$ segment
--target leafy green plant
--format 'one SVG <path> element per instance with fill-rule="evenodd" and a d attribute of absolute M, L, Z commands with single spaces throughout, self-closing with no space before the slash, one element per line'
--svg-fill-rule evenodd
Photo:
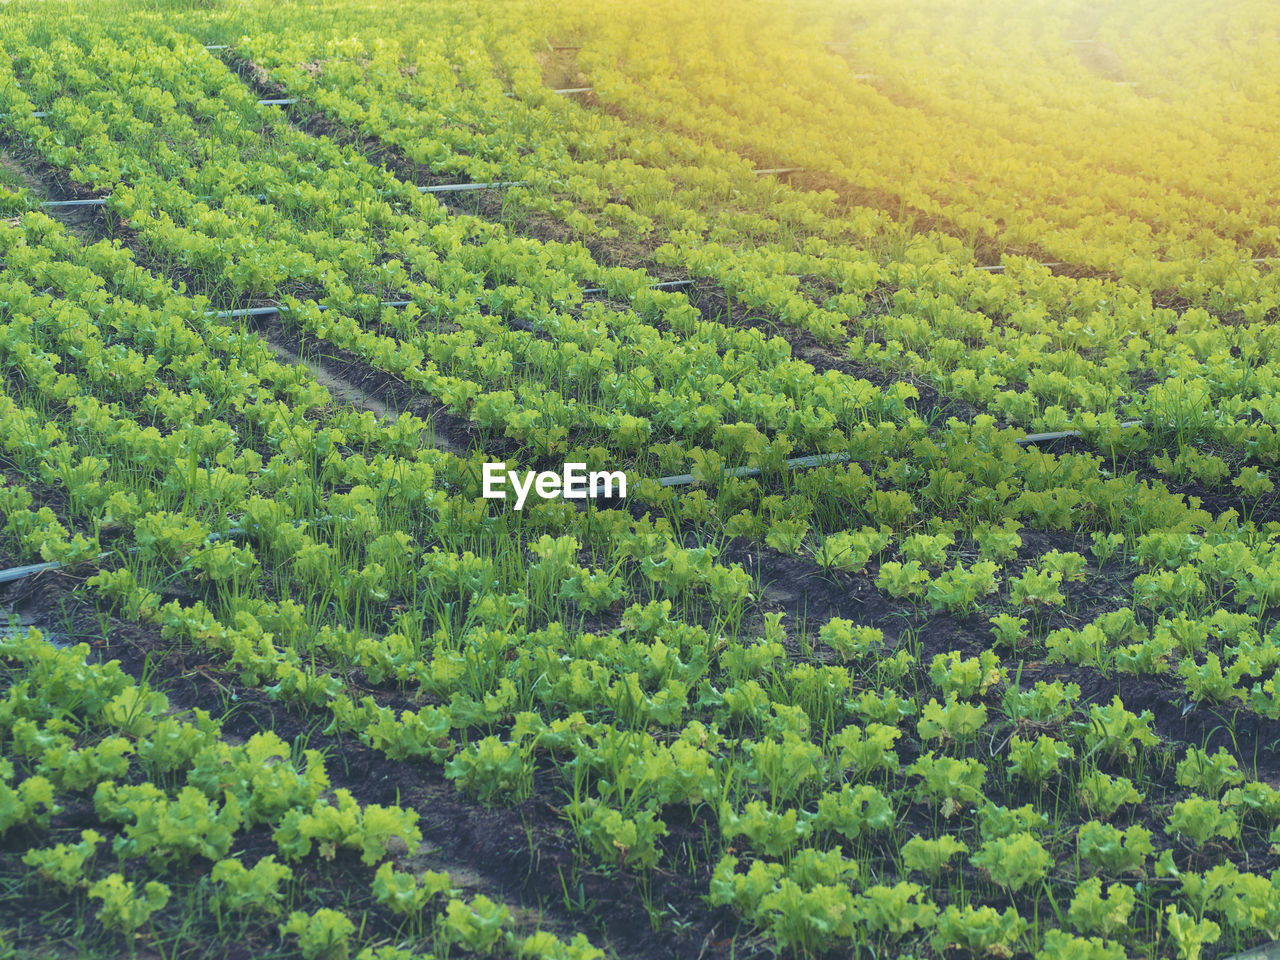
<path fill-rule="evenodd" d="M 445 767 L 445 776 L 456 781 L 459 787 L 487 804 L 500 800 L 518 801 L 526 796 L 531 785 L 532 772 L 527 747 L 517 743 L 505 742 L 496 737 L 490 736 L 470 745 L 467 749 L 460 751 Z"/>
<path fill-rule="evenodd" d="M 1074 936 L 1059 929 L 1051 929 L 1045 932 L 1042 949 L 1035 954 L 1036 960 L 1125 960 L 1126 955 L 1124 949 L 1120 944 L 1095 937 L 1084 938 Z"/>
<path fill-rule="evenodd" d="M 930 575 L 917 560 L 902 564 L 892 560 L 881 564 L 877 574 L 876 585 L 891 596 L 900 599 L 909 599 L 916 602 L 924 599 L 931 583 Z"/>
<path fill-rule="evenodd" d="M 1211 797 L 1219 796 L 1227 787 L 1241 783 L 1244 779 L 1235 757 L 1221 746 L 1212 757 L 1207 752 L 1194 747 L 1188 747 L 1187 754 L 1176 768 L 1176 783 L 1181 785 Z"/>
<path fill-rule="evenodd" d="M 935 838 L 927 839 L 920 836 L 914 836 L 905 843 L 901 850 L 904 865 L 913 870 L 919 870 L 935 881 L 948 868 L 949 862 L 955 855 L 968 852 L 968 846 L 950 834 L 943 834 Z"/>
<path fill-rule="evenodd" d="M 1012 892 L 1016 892 L 1028 885 L 1039 881 L 1044 878 L 1052 862 L 1051 856 L 1041 843 L 1029 833 L 1021 833 L 985 841 L 976 853 L 970 857 L 970 862 L 987 873 L 996 884 Z"/>
<path fill-rule="evenodd" d="M 22 863 L 36 868 L 39 875 L 43 880 L 54 882 L 68 890 L 86 885 L 85 865 L 95 854 L 103 838 L 95 830 L 82 830 L 80 842 L 75 844 L 61 843 L 46 849 L 28 851 L 22 858 Z"/>
<path fill-rule="evenodd" d="M 315 844 L 319 844 L 321 856 L 332 859 L 338 845 L 360 850 L 362 862 L 371 866 L 385 856 L 390 841 L 397 836 L 411 851 L 421 843 L 421 832 L 417 826 L 418 815 L 416 811 L 373 804 L 362 807 L 344 787 L 335 791 L 337 805 L 325 799 L 318 800 L 309 810 L 293 809 L 285 816 L 273 834 L 280 853 L 288 859 L 298 860 L 309 855 Z"/>
<path fill-rule="evenodd" d="M 607 806 L 592 798 L 584 801 L 575 801 L 566 808 L 575 830 L 600 861 L 643 871 L 656 866 L 662 853 L 657 841 L 667 833 L 666 824 L 651 810 L 642 810 L 633 817 L 624 816 L 622 812 Z"/>
<path fill-rule="evenodd" d="M 1010 774 L 1027 781 L 1037 787 L 1043 786 L 1047 780 L 1058 772 L 1061 761 L 1073 759 L 1074 753 L 1068 745 L 1048 736 L 1038 736 L 1035 741 L 1026 740 L 1015 735 L 1010 740 L 1010 758 L 1008 766 Z"/>
<path fill-rule="evenodd" d="M 868 887 L 855 898 L 855 913 L 859 920 L 873 933 L 883 933 L 892 938 L 901 938 L 918 929 L 926 929 L 933 926 L 937 913 L 937 906 L 928 899 L 923 888 L 916 884 L 904 881 L 891 886 L 877 884 Z"/>
<path fill-rule="evenodd" d="M 239 859 L 224 859 L 215 864 L 209 877 L 217 888 L 216 896 L 221 908 L 234 912 L 273 914 L 279 914 L 284 894 L 280 889 L 280 884 L 293 879 L 293 871 L 286 865 L 277 863 L 272 855 L 263 856 L 252 868 L 246 868 Z"/>
<path fill-rule="evenodd" d="M 451 895 L 453 890 L 452 881 L 447 873 L 427 870 L 417 875 L 396 870 L 390 862 L 384 862 L 375 874 L 371 889 L 375 898 L 394 913 L 416 916 L 437 895 Z"/>
<path fill-rule="evenodd" d="M 987 906 L 976 908 L 969 904 L 961 908 L 953 904 L 947 907 L 938 918 L 935 932 L 931 941 L 935 950 L 942 954 L 950 947 L 958 947 L 978 956 L 987 955 L 1002 957 L 1012 957 L 1014 946 L 1028 926 L 1012 906 L 1001 912 Z"/>
<path fill-rule="evenodd" d="M 1082 774 L 1076 783 L 1076 792 L 1084 808 L 1093 814 L 1109 818 L 1124 804 L 1141 804 L 1144 798 L 1143 794 L 1139 793 L 1131 780 L 1121 776 L 1111 776 L 1095 769 Z"/>
<path fill-rule="evenodd" d="M 951 741 L 967 741 L 987 723 L 987 710 L 985 705 L 973 705 L 957 701 L 955 694 L 950 694 L 945 705 L 941 705 L 933 698 L 921 708 L 921 717 L 917 724 L 917 731 L 922 741 L 940 740 L 944 742 Z"/>
<path fill-rule="evenodd" d="M 1028 623 L 1025 618 L 1006 613 L 1001 613 L 991 618 L 991 631 L 997 645 L 1007 647 L 1012 650 L 1016 650 L 1027 637 L 1026 630 Z"/>
<path fill-rule="evenodd" d="M 1135 715 L 1125 709 L 1120 699 L 1117 695 L 1108 706 L 1091 706 L 1083 733 L 1085 746 L 1090 755 L 1099 754 L 1113 761 L 1120 758 L 1134 760 L 1141 748 L 1153 746 L 1159 743 L 1159 739 L 1150 728 L 1154 716 L 1147 710 L 1140 715 Z"/>
<path fill-rule="evenodd" d="M 928 585 L 925 598 L 933 609 L 959 615 L 971 613 L 980 600 L 996 592 L 999 584 L 998 567 L 993 561 L 980 560 L 968 567 L 961 563 L 944 571 Z"/>
<path fill-rule="evenodd" d="M 975 658 L 964 658 L 956 651 L 935 655 L 930 665 L 929 676 L 945 695 L 966 698 L 985 695 L 991 687 L 1006 680 L 1006 671 L 995 652 L 985 650 Z"/>
<path fill-rule="evenodd" d="M 833 649 L 844 662 L 873 654 L 884 644 L 883 632 L 879 629 L 867 626 L 854 625 L 851 621 L 837 618 L 833 618 L 824 625 L 819 632 L 819 639 Z"/>
<path fill-rule="evenodd" d="M 1081 857 L 1109 876 L 1121 876 L 1128 873 L 1143 874 L 1147 858 L 1154 852 L 1150 831 L 1138 825 L 1132 825 L 1123 831 L 1115 827 L 1091 820 L 1080 827 L 1077 837 L 1078 850 Z"/>
<path fill-rule="evenodd" d="M 96 914 L 105 927 L 112 929 L 131 937 L 136 930 L 150 919 L 152 915 L 166 906 L 171 896 L 170 887 L 154 880 L 147 882 L 141 895 L 137 893 L 134 882 L 125 880 L 120 873 L 112 873 L 92 885 L 89 889 L 88 897 L 103 901 Z"/>
<path fill-rule="evenodd" d="M 1069 919 L 1075 928 L 1083 934 L 1099 934 L 1105 938 L 1109 938 L 1126 927 L 1136 901 L 1133 888 L 1121 883 L 1109 883 L 1104 897 L 1101 879 L 1091 878 L 1079 884 L 1072 899 L 1068 912 Z"/>
<path fill-rule="evenodd" d="M 1200 796 L 1192 796 L 1176 803 L 1170 812 L 1165 832 L 1187 839 L 1197 847 L 1202 847 L 1212 838 L 1234 839 L 1240 835 L 1240 822 L 1233 812 L 1223 807 L 1220 801 Z"/>
<path fill-rule="evenodd" d="M 1208 919 L 1197 921 L 1191 916 L 1182 913 L 1172 904 L 1165 906 L 1166 926 L 1171 940 L 1174 944 L 1180 960 L 1199 960 L 1205 946 L 1216 943 L 1221 935 L 1220 926 Z"/>
<path fill-rule="evenodd" d="M 298 951 L 305 960 L 345 960 L 350 954 L 350 938 L 356 928 L 349 918 L 337 911 L 327 908 L 321 908 L 310 914 L 299 910 L 291 913 L 286 923 L 280 925 L 281 937 L 294 936 L 298 938 Z"/>
<path fill-rule="evenodd" d="M 986 766 L 976 760 L 947 757 L 936 757 L 931 750 L 905 769 L 906 775 L 921 778 L 916 785 L 917 799 L 931 801 L 938 804 L 943 815 L 948 818 L 958 812 L 961 805 L 976 803 L 981 796 L 987 770 Z"/>
<path fill-rule="evenodd" d="M 470 903 L 455 899 L 448 903 L 440 925 L 442 935 L 446 942 L 456 944 L 481 956 L 492 956 L 506 941 L 507 931 L 512 922 L 510 911 L 505 905 L 496 903 L 480 893 Z"/>
<path fill-rule="evenodd" d="M 819 798 L 817 809 L 810 823 L 813 830 L 834 832 L 852 841 L 869 833 L 889 830 L 895 822 L 894 810 L 889 798 L 874 787 L 867 785 L 852 787 L 846 785 L 838 791 L 828 791 Z"/>

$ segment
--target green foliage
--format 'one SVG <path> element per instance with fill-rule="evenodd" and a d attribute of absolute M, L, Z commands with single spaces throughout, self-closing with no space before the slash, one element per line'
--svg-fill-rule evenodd
<path fill-rule="evenodd" d="M 916 797 L 921 800 L 929 800 L 939 805 L 941 812 L 948 818 L 958 812 L 961 805 L 976 803 L 980 797 L 987 770 L 986 766 L 975 760 L 946 757 L 937 757 L 930 751 L 905 769 L 906 775 L 921 778 L 916 785 Z"/>
<path fill-rule="evenodd" d="M 1143 800 L 1143 795 L 1139 793 L 1131 780 L 1122 776 L 1112 776 L 1097 770 L 1092 770 L 1085 773 L 1077 780 L 1076 791 L 1083 807 L 1091 813 L 1110 818 L 1123 804 L 1140 804 Z"/>
<path fill-rule="evenodd" d="M 951 904 L 938 918 L 936 930 L 932 938 L 934 949 L 940 953 L 951 947 L 958 947 L 976 955 L 988 955 L 1008 958 L 1013 955 L 1014 947 L 1027 928 L 1027 924 L 1012 906 L 1002 913 L 989 906 L 977 907 L 966 905 L 963 909 Z"/>
<path fill-rule="evenodd" d="M 819 639 L 833 649 L 843 661 L 855 660 L 876 653 L 883 644 L 884 640 L 882 631 L 874 627 L 856 625 L 848 620 L 833 618 L 824 625 L 819 632 Z"/>
<path fill-rule="evenodd" d="M 361 807 L 346 789 L 338 789 L 336 793 L 336 805 L 325 799 L 318 800 L 309 810 L 292 809 L 283 819 L 273 835 L 279 850 L 286 859 L 299 860 L 309 855 L 317 842 L 322 856 L 331 859 L 339 846 L 360 850 L 362 862 L 371 866 L 386 855 L 388 842 L 396 836 L 412 851 L 422 840 L 416 811 L 372 804 Z"/>
<path fill-rule="evenodd" d="M 932 682 L 937 685 L 944 695 L 968 699 L 977 696 L 983 696 L 994 686 L 1005 681 L 1007 673 L 994 652 L 987 650 L 976 657 L 964 659 L 956 650 L 936 655 L 931 662 L 929 676 Z"/>
<path fill-rule="evenodd" d="M 310 914 L 299 910 L 291 913 L 286 923 L 280 925 L 281 937 L 294 936 L 298 937 L 298 951 L 305 960 L 346 960 L 350 954 L 350 937 L 355 931 L 355 925 L 344 914 L 328 908 L 321 908 Z"/>
<path fill-rule="evenodd" d="M 1125 960 L 1126 954 L 1123 947 L 1118 943 L 1106 941 L 1098 937 L 1081 938 L 1057 929 L 1049 929 L 1045 934 L 1042 949 L 1035 954 L 1036 960 Z"/>
<path fill-rule="evenodd" d="M 916 884 L 908 882 L 899 882 L 891 887 L 879 884 L 866 887 L 862 893 L 855 898 L 855 910 L 860 920 L 872 933 L 883 933 L 892 938 L 901 938 L 918 929 L 927 929 L 934 924 L 937 913 L 936 905 L 928 899 L 923 888 Z"/>
<path fill-rule="evenodd" d="M 1068 745 L 1047 736 L 1038 736 L 1035 741 L 1026 740 L 1015 735 L 1010 741 L 1010 758 L 1008 766 L 1010 774 L 1018 777 L 1038 787 L 1058 772 L 1061 761 L 1074 758 L 1074 753 Z"/>
<path fill-rule="evenodd" d="M 459 752 L 445 767 L 445 776 L 456 781 L 460 788 L 488 804 L 500 801 L 517 802 L 526 796 L 531 785 L 532 774 L 527 748 L 517 743 L 504 742 L 496 737 L 490 736 L 472 744 L 466 749 Z"/>
<path fill-rule="evenodd" d="M 81 830 L 81 842 L 74 844 L 60 843 L 50 848 L 39 850 L 29 850 L 22 858 L 22 863 L 36 868 L 42 880 L 57 883 L 67 891 L 86 884 L 85 865 L 95 854 L 103 837 L 93 829 Z"/>
<path fill-rule="evenodd" d="M 1069 907 L 1068 916 L 1073 926 L 1080 932 L 1087 935 L 1098 934 L 1108 939 L 1126 927 L 1136 901 L 1133 888 L 1119 883 L 1109 884 L 1104 897 L 1101 879 L 1090 878 L 1079 885 Z"/>
<path fill-rule="evenodd" d="M 118 873 L 112 873 L 92 885 L 89 889 L 88 897 L 103 901 L 96 914 L 105 927 L 130 936 L 169 902 L 171 892 L 168 886 L 155 880 L 146 883 L 142 895 L 138 895 L 133 881 L 127 881 Z"/>
<path fill-rule="evenodd" d="M 667 834 L 666 824 L 651 810 L 645 809 L 633 817 L 624 816 L 621 811 L 607 806 L 593 798 L 585 801 L 574 801 L 566 809 L 578 835 L 588 846 L 600 862 L 643 871 L 656 867 L 662 855 L 658 840 Z"/>
<path fill-rule="evenodd" d="M 1180 912 L 1172 903 L 1165 907 L 1166 925 L 1170 939 L 1175 946 L 1179 960 L 1200 960 L 1204 947 L 1217 942 L 1220 936 L 1220 927 L 1211 920 L 1196 921 L 1193 917 Z"/>
<path fill-rule="evenodd" d="M 970 858 L 970 862 L 987 873 L 996 884 L 1012 892 L 1016 892 L 1027 886 L 1044 878 L 1052 862 L 1052 857 L 1039 841 L 1027 832 L 985 841 L 977 852 Z"/>
<path fill-rule="evenodd" d="M 1099 755 L 1113 761 L 1120 759 L 1134 760 L 1142 748 L 1157 745 L 1159 740 L 1150 727 L 1154 716 L 1146 710 L 1138 717 L 1124 708 L 1122 701 L 1117 695 L 1107 707 L 1091 706 L 1083 734 L 1085 746 L 1090 755 Z"/>
<path fill-rule="evenodd" d="M 958 702 L 952 693 L 943 706 L 933 698 L 921 709 L 921 718 L 917 724 L 917 731 L 922 741 L 940 740 L 944 742 L 957 740 L 962 741 L 968 740 L 987 723 L 987 710 L 985 705 L 974 705 Z"/>
<path fill-rule="evenodd" d="M 1166 832 L 1187 839 L 1197 847 L 1202 847 L 1212 838 L 1234 839 L 1240 835 L 1240 824 L 1233 812 L 1224 808 L 1219 801 L 1201 796 L 1191 796 L 1175 804 L 1170 812 Z"/>
<path fill-rule="evenodd" d="M 1138 825 L 1132 825 L 1123 831 L 1110 825 L 1091 820 L 1080 827 L 1077 838 L 1080 857 L 1105 874 L 1118 877 L 1128 873 L 1143 874 L 1147 857 L 1154 852 L 1150 831 Z"/>
<path fill-rule="evenodd" d="M 213 866 L 210 878 L 218 889 L 215 895 L 222 908 L 232 912 L 255 913 L 274 915 L 279 913 L 284 895 L 280 888 L 281 884 L 293 879 L 293 871 L 286 865 L 277 863 L 273 855 L 263 856 L 252 868 L 246 868 L 240 860 L 233 858 L 220 861 Z"/>
<path fill-rule="evenodd" d="M 451 895 L 453 891 L 451 878 L 447 873 L 430 871 L 417 875 L 396 870 L 390 862 L 384 862 L 376 872 L 372 885 L 372 891 L 375 898 L 394 913 L 412 915 L 419 913 L 437 895 Z"/>
<path fill-rule="evenodd" d="M 480 893 L 469 903 L 456 899 L 449 902 L 441 919 L 441 935 L 447 943 L 456 944 L 480 956 L 491 956 L 505 944 L 508 930 L 512 922 L 511 913 L 505 905 L 497 904 Z"/>
<path fill-rule="evenodd" d="M 1176 783 L 1211 797 L 1219 796 L 1228 786 L 1236 785 L 1244 781 L 1244 775 L 1240 772 L 1237 759 L 1223 748 L 1219 748 L 1213 756 L 1195 747 L 1188 747 L 1186 756 L 1177 766 Z"/>
<path fill-rule="evenodd" d="M 969 852 L 968 846 L 950 834 L 943 834 L 935 838 L 927 839 L 915 835 L 904 844 L 901 851 L 904 865 L 909 869 L 918 870 L 926 874 L 931 880 L 935 880 L 948 868 L 949 862 L 956 854 Z"/>

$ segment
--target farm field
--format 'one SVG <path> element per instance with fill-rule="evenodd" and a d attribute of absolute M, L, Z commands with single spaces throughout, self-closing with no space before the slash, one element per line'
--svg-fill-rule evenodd
<path fill-rule="evenodd" d="M 791 958 L 1232 958 L 1280 940 L 1280 129 L 1280 7 L 1268 2 L 873 0 L 294 2 L 0 1 L 0 957 L 609 960 Z"/>

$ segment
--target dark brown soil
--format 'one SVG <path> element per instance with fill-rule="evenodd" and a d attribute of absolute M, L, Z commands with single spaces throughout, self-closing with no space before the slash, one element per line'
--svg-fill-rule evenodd
<path fill-rule="evenodd" d="M 287 323 L 278 315 L 255 318 L 258 331 L 268 342 L 279 345 L 299 356 L 321 358 L 324 369 L 356 389 L 374 398 L 395 411 L 411 413 L 433 424 L 437 435 L 448 449 L 464 452 L 482 445 L 474 424 L 448 411 L 443 405 L 415 390 L 412 386 L 388 373 L 376 369 L 354 354 L 325 341 L 320 340 Z M 515 445 L 510 441 L 490 441 L 482 446 L 494 456 L 504 458 L 514 453 Z"/>

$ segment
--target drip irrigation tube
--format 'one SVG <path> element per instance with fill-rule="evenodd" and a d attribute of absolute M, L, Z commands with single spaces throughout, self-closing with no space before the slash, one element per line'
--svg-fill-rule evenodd
<path fill-rule="evenodd" d="M 1001 272 L 1006 270 L 1007 266 L 1003 264 L 997 265 L 985 265 L 976 267 L 975 269 L 992 272 Z M 1035 265 L 1042 267 L 1052 267 L 1065 266 L 1065 262 L 1039 262 Z"/>
<path fill-rule="evenodd" d="M 72 200 L 46 201 L 39 204 L 43 208 L 55 208 L 78 207 L 102 206 L 107 203 L 109 198 L 105 197 L 88 199 Z"/>
<path fill-rule="evenodd" d="M 696 281 L 692 279 L 679 279 L 681 280 L 663 281 L 648 285 L 647 289 L 667 289 L 676 288 L 684 286 L 693 285 Z M 583 295 L 596 295 L 603 294 L 608 292 L 605 288 L 595 287 L 582 289 Z"/>
<path fill-rule="evenodd" d="M 74 566 L 88 562 L 90 558 L 83 559 L 69 563 L 61 561 L 53 561 L 11 568 L 0 572 L 0 584 L 13 582 L 45 572 L 59 569 L 65 566 Z M 239 527 L 232 527 L 221 534 L 215 532 L 208 535 L 205 542 L 209 543 L 246 536 L 249 531 Z M 101 560 L 111 556 L 111 551 L 105 551 L 98 554 L 93 560 Z M 127 552 L 132 553 L 139 549 L 135 544 L 127 547 Z"/>
<path fill-rule="evenodd" d="M 258 105 L 292 105 L 299 101 L 295 98 L 283 98 L 281 99 L 264 99 L 256 101 Z M 32 111 L 28 116 L 35 118 L 47 118 L 47 111 Z"/>
<path fill-rule="evenodd" d="M 593 87 L 576 87 L 572 88 L 553 89 L 552 92 L 558 95 L 566 95 L 588 93 L 593 92 Z"/>
<path fill-rule="evenodd" d="M 249 317 L 269 316 L 286 312 L 289 308 L 276 305 L 241 308 L 222 311 L 206 311 L 206 316 L 218 319 L 235 319 Z M 648 286 L 647 289 L 668 289 L 692 284 L 696 281 L 689 279 L 663 281 Z M 416 302 L 412 300 L 382 301 L 379 306 L 391 308 L 404 308 Z M 587 288 L 582 291 L 584 295 L 608 292 L 603 288 Z M 316 309 L 323 311 L 329 309 L 327 305 L 315 303 Z"/>
<path fill-rule="evenodd" d="M 242 308 L 223 311 L 212 311 L 206 312 L 206 316 L 218 319 L 235 319 L 249 317 L 269 316 L 281 313 L 282 309 L 276 306 L 261 306 L 257 307 Z"/>
<path fill-rule="evenodd" d="M 786 167 L 759 169 L 754 170 L 755 175 L 777 175 L 798 172 L 802 172 L 804 168 L 796 166 Z"/>
<path fill-rule="evenodd" d="M 249 317 L 269 316 L 286 312 L 289 308 L 279 306 L 260 306 L 256 307 L 242 308 L 225 311 L 209 311 L 204 315 L 218 319 L 235 319 Z M 391 308 L 403 308 L 411 305 L 417 301 L 411 300 L 398 300 L 380 302 L 380 307 Z M 324 304 L 315 304 L 316 310 L 323 311 L 330 308 Z"/>
<path fill-rule="evenodd" d="M 496 182 L 448 184 L 418 187 L 419 192 L 430 194 L 443 193 L 464 192 L 487 189 L 499 189 L 526 186 L 526 181 L 498 181 Z"/>
<path fill-rule="evenodd" d="M 849 453 L 828 453 L 792 458 L 784 461 L 784 468 L 790 470 L 807 469 L 819 466 L 847 462 L 851 459 Z M 67 565 L 59 561 L 21 566 L 0 571 L 0 584 L 10 583 L 45 572 L 55 570 Z M 1014 441 L 1021 445 L 1082 436 L 1080 431 L 1069 430 L 1028 435 Z M 663 487 L 686 486 L 696 482 L 691 473 L 658 478 L 658 483 Z M 223 533 L 211 533 L 206 539 L 206 543 L 247 536 L 248 530 L 238 527 L 231 527 Z M 742 467 L 722 472 L 722 478 L 754 477 L 763 473 L 760 467 Z M 1127 428 L 1141 425 L 1142 421 L 1127 421 L 1119 426 Z M 103 551 L 96 559 L 100 560 L 111 555 Z M 138 548 L 134 545 L 127 549 L 133 553 Z M 276 308 L 254 308 L 274 311 Z M 597 481 L 603 485 L 608 481 Z M 75 563 L 87 562 L 82 560 Z"/>
<path fill-rule="evenodd" d="M 14 582 L 43 572 L 57 569 L 63 566 L 63 562 L 55 561 L 18 567 L 0 571 L 0 584 Z"/>
<path fill-rule="evenodd" d="M 807 456 L 789 459 L 784 462 L 784 467 L 789 470 L 804 469 L 830 464 L 847 462 L 851 457 L 846 453 L 832 453 Z M 1083 436 L 1082 431 L 1069 430 L 1027 435 L 1013 441 L 1021 445 L 1028 445 L 1036 443 Z M 692 485 L 695 481 L 690 473 L 659 478 L 658 483 L 665 487 Z M 725 478 L 753 477 L 761 474 L 761 469 L 754 467 L 742 467 L 726 471 L 721 475 Z M 1121 428 L 1139 427 L 1143 421 L 1128 421 L 1120 424 Z"/>

